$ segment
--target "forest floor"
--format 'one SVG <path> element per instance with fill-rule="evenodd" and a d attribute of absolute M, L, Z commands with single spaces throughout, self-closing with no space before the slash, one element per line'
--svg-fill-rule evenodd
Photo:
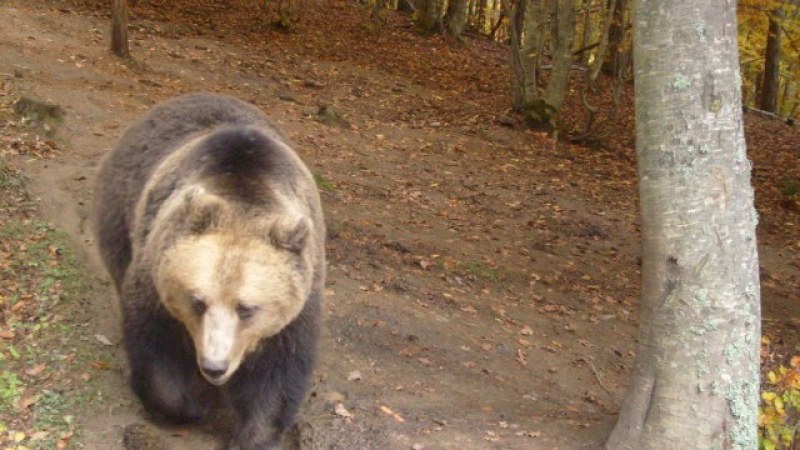
<path fill-rule="evenodd" d="M 197 90 L 230 93 L 260 106 L 286 130 L 319 182 L 329 229 L 329 280 L 320 365 L 295 438 L 306 449 L 598 449 L 615 421 L 635 354 L 639 284 L 639 236 L 630 88 L 624 90 L 619 122 L 602 144 L 590 147 L 555 141 L 550 134 L 531 131 L 516 123 L 509 114 L 507 50 L 503 45 L 468 37 L 465 46 L 437 37 L 420 37 L 404 17 L 393 15 L 380 27 L 370 20 L 368 9 L 338 0 L 308 5 L 300 23 L 290 32 L 273 29 L 250 1 L 137 1 L 132 10 L 132 60 L 121 61 L 107 52 L 106 0 L 0 0 L 0 181 L 0 309 L 5 325 L 0 335 L 0 446 L 106 449 L 213 449 L 230 431 L 223 413 L 194 428 L 160 428 L 149 423 L 127 387 L 115 295 L 97 258 L 86 220 L 95 169 L 124 128 L 158 101 Z M 799 352 L 800 228 L 798 129 L 750 114 L 746 118 L 758 210 L 766 359 L 773 365 Z M 36 123 L 15 113 L 12 105 L 23 96 L 51 102 L 63 108 L 63 118 Z M 332 106 L 345 120 L 319 120 L 319 106 Z M 569 109 L 564 117 L 578 122 L 579 112 Z"/>

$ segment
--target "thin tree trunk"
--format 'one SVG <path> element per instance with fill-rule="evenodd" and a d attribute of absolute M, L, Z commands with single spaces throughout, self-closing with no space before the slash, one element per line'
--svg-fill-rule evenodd
<path fill-rule="evenodd" d="M 608 6 L 604 9 L 603 20 L 604 20 L 602 33 L 599 45 L 592 66 L 591 64 L 589 82 L 594 84 L 604 63 L 609 42 L 609 37 L 612 23 L 614 22 L 614 15 L 617 9 L 617 4 L 618 0 L 609 0 Z"/>
<path fill-rule="evenodd" d="M 515 110 L 521 112 L 527 112 L 537 108 L 536 104 L 540 97 L 538 85 L 540 56 L 544 42 L 545 25 L 549 9 L 547 0 L 520 0 L 516 3 L 514 11 L 506 12 L 511 18 L 510 25 L 512 60 L 512 67 L 514 71 L 512 94 L 512 104 Z M 507 5 L 506 10 L 511 8 Z"/>
<path fill-rule="evenodd" d="M 495 4 L 499 6 L 500 10 L 497 21 L 492 27 L 490 32 L 490 36 L 492 40 L 497 40 L 497 34 L 503 22 L 503 19 L 509 16 L 508 10 L 510 10 L 510 5 L 512 0 L 496 0 Z M 526 1 L 524 0 L 518 0 L 521 1 Z"/>
<path fill-rule="evenodd" d="M 126 57 L 130 55 L 127 29 L 128 17 L 128 6 L 126 0 L 113 0 L 112 7 L 111 47 L 112 53 L 120 57 Z"/>
<path fill-rule="evenodd" d="M 798 93 L 797 88 L 798 83 L 793 79 L 787 79 L 785 82 L 785 87 L 783 93 L 781 104 L 781 115 L 784 117 L 791 117 L 791 114 L 797 102 Z M 790 67 L 789 73 L 793 73 L 798 69 L 795 67 Z"/>
<path fill-rule="evenodd" d="M 780 27 L 784 16 L 783 8 L 778 7 L 769 16 L 769 25 L 765 55 L 764 75 L 762 79 L 760 100 L 759 105 L 760 109 L 770 112 L 776 112 L 778 94 L 779 80 L 780 75 L 779 71 L 781 58 L 780 42 L 781 38 L 781 31 Z"/>
<path fill-rule="evenodd" d="M 486 14 L 488 6 L 488 0 L 478 0 L 477 23 L 476 27 L 479 33 L 486 34 L 488 28 L 486 22 Z"/>
<path fill-rule="evenodd" d="M 503 12 L 511 18 L 509 27 L 512 69 L 512 105 L 515 111 L 523 111 L 525 106 L 527 79 L 535 74 L 523 59 L 526 55 L 526 51 L 522 48 L 521 41 L 525 22 L 524 20 L 528 4 L 528 0 L 518 0 L 514 5 L 513 11 L 511 11 L 511 5 L 507 2 L 503 4 L 504 8 Z"/>
<path fill-rule="evenodd" d="M 634 25 L 637 150 L 639 167 L 642 238 L 642 282 L 641 329 L 633 379 L 616 426 L 605 446 L 610 450 L 717 449 L 758 449 L 756 422 L 759 396 L 760 297 L 755 229 L 756 220 L 741 112 L 735 2 L 724 0 L 636 0 Z"/>
<path fill-rule="evenodd" d="M 623 44 L 625 36 L 626 12 L 628 0 L 608 0 L 609 2 L 615 1 L 615 5 L 611 10 L 613 11 L 610 26 L 609 24 L 607 60 L 601 61 L 603 65 L 603 72 L 608 75 L 619 76 L 622 71 L 622 56 Z"/>
<path fill-rule="evenodd" d="M 554 66 L 542 97 L 546 105 L 553 110 L 554 115 L 560 111 L 563 104 L 570 79 L 572 63 L 572 48 L 574 43 L 576 23 L 576 0 L 560 0 L 556 2 L 557 8 L 557 31 L 555 35 L 554 56 Z"/>
<path fill-rule="evenodd" d="M 582 39 L 579 48 L 583 48 L 589 45 L 591 39 L 592 33 L 591 8 L 591 0 L 583 0 L 583 4 L 582 6 L 584 17 L 583 15 Z M 590 63 L 591 52 L 584 52 L 582 55 L 582 61 L 586 64 Z"/>

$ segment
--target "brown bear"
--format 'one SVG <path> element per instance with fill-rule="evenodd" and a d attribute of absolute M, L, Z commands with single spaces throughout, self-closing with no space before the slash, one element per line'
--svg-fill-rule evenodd
<path fill-rule="evenodd" d="M 325 227 L 318 193 L 312 175 L 292 149 L 287 138 L 260 110 L 233 97 L 210 94 L 191 94 L 159 104 L 126 131 L 100 167 L 95 188 L 93 223 L 100 254 L 115 284 L 123 315 L 124 342 L 130 368 L 130 385 L 147 410 L 155 418 L 178 423 L 200 420 L 217 394 L 227 399 L 237 415 L 237 426 L 228 449 L 279 449 L 285 432 L 292 424 L 308 389 L 315 358 L 325 277 Z"/>

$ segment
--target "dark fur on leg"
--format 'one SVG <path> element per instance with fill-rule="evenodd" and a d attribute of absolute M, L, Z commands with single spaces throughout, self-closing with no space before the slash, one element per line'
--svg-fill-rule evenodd
<path fill-rule="evenodd" d="M 281 449 L 284 433 L 295 424 L 295 418 L 308 390 L 316 356 L 320 299 L 319 294 L 312 294 L 302 314 L 279 335 L 262 343 L 262 347 L 241 367 L 228 388 L 229 398 L 238 416 L 238 430 L 228 450 Z"/>
<path fill-rule="evenodd" d="M 124 285 L 122 289 L 123 304 L 129 307 L 139 309 L 134 312 L 127 311 L 129 320 L 125 322 L 124 332 L 127 352 L 131 371 L 130 384 L 132 389 L 142 402 L 146 410 L 156 421 L 173 424 L 193 423 L 202 420 L 208 411 L 216 393 L 215 389 L 204 380 L 198 372 L 191 340 L 181 324 L 156 303 L 137 301 L 125 301 L 125 296 L 155 295 L 139 283 L 131 282 Z M 135 308 L 140 305 L 148 305 L 144 308 Z"/>

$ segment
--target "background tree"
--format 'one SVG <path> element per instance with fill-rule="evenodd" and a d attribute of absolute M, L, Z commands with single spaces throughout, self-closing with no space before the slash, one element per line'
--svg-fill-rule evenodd
<path fill-rule="evenodd" d="M 444 0 L 418 0 L 416 3 L 419 8 L 417 19 L 417 24 L 425 33 L 433 33 L 441 31 L 443 28 L 443 14 Z"/>
<path fill-rule="evenodd" d="M 512 69 L 514 73 L 512 89 L 512 106 L 534 125 L 551 124 L 558 113 L 563 103 L 570 77 L 573 55 L 572 49 L 575 35 L 576 0 L 555 0 L 551 1 L 519 0 L 514 6 L 511 16 L 511 45 Z M 541 67 L 539 65 L 543 48 L 548 37 L 552 48 L 552 70 L 543 89 L 539 89 Z M 547 26 L 551 11 L 553 19 L 550 27 Z"/>
<path fill-rule="evenodd" d="M 778 94 L 780 79 L 781 45 L 781 26 L 784 16 L 782 7 L 776 7 L 769 16 L 769 24 L 766 42 L 764 72 L 761 85 L 760 105 L 760 109 L 769 112 L 775 112 L 777 107 Z"/>
<path fill-rule="evenodd" d="M 128 17 L 128 9 L 127 0 L 113 0 L 112 7 L 111 47 L 112 53 L 120 57 L 126 57 L 130 55 L 127 29 Z"/>
<path fill-rule="evenodd" d="M 607 0 L 614 5 L 607 6 L 611 11 L 611 19 L 609 25 L 607 49 L 607 56 L 601 62 L 603 65 L 603 71 L 608 75 L 619 76 L 623 69 L 624 62 L 627 58 L 624 57 L 624 45 L 628 20 L 629 1 L 625 0 Z"/>
<path fill-rule="evenodd" d="M 794 84 L 800 77 L 800 3 L 796 0 L 742 0 L 739 5 L 738 14 L 740 28 L 739 39 L 740 51 L 742 58 L 742 70 L 745 105 L 785 117 L 793 117 L 798 111 L 792 106 L 798 103 L 798 92 Z"/>
<path fill-rule="evenodd" d="M 724 0 L 636 0 L 634 24 L 635 99 L 642 230 L 643 283 L 639 348 L 629 391 L 616 426 L 607 443 L 607 449 L 679 449 L 700 448 L 757 449 L 756 419 L 758 407 L 760 320 L 758 262 L 755 238 L 756 217 L 750 180 L 750 166 L 745 151 L 739 86 L 735 4 Z"/>
<path fill-rule="evenodd" d="M 446 30 L 448 34 L 457 38 L 460 38 L 464 30 L 467 20 L 467 0 L 448 0 L 447 11 L 445 16 Z"/>
<path fill-rule="evenodd" d="M 539 65 L 540 57 L 546 36 L 544 32 L 549 9 L 547 0 L 538 1 L 532 0 L 518 0 L 513 6 L 513 11 L 507 14 L 511 17 L 510 32 L 510 41 L 513 76 L 512 95 L 512 104 L 515 110 L 524 114 L 531 112 L 535 114 L 536 103 L 539 96 L 538 81 L 540 69 Z M 508 11 L 512 6 L 507 2 L 505 6 Z"/>
<path fill-rule="evenodd" d="M 594 60 L 590 65 L 591 69 L 590 76 L 590 81 L 595 82 L 606 59 L 607 50 L 609 45 L 609 37 L 611 32 L 612 26 L 619 17 L 615 17 L 619 14 L 617 8 L 618 3 L 624 0 L 608 0 L 602 14 L 603 25 L 601 30 L 601 34 Z M 618 28 L 615 32 L 619 34 L 615 38 L 615 52 L 619 50 L 623 30 Z"/>
<path fill-rule="evenodd" d="M 553 68 L 542 96 L 544 102 L 554 115 L 558 113 L 563 105 L 570 78 L 573 60 L 573 54 L 572 50 L 576 31 L 576 8 L 579 6 L 575 0 L 560 0 L 553 2 L 554 9 L 553 16 L 556 20 L 553 35 Z M 541 119 L 550 120 L 551 116 Z"/>

